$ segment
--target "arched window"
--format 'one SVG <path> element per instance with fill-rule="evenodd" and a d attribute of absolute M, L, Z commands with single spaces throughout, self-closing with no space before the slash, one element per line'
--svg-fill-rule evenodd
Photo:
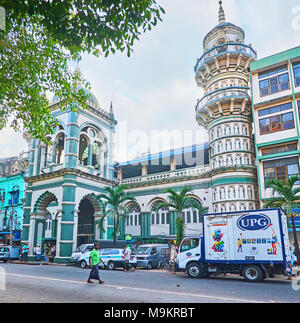
<path fill-rule="evenodd" d="M 101 164 L 101 154 L 100 143 L 97 142 L 93 144 L 92 149 L 92 165 L 95 169 L 100 170 Z"/>
<path fill-rule="evenodd" d="M 86 166 L 88 165 L 89 147 L 88 148 L 89 143 L 87 137 L 84 135 L 80 135 L 79 150 L 79 161 L 80 165 Z"/>
<path fill-rule="evenodd" d="M 253 199 L 253 192 L 251 187 L 249 185 L 248 190 L 248 197 L 249 199 Z"/>
<path fill-rule="evenodd" d="M 131 204 L 128 209 L 128 212 L 129 214 L 127 218 L 127 226 L 136 226 L 140 225 L 140 210 L 139 206 L 135 204 Z"/>
<path fill-rule="evenodd" d="M 229 189 L 229 199 L 236 198 L 235 190 L 234 187 L 231 186 Z"/>
<path fill-rule="evenodd" d="M 164 201 L 159 200 L 159 201 L 154 202 L 151 208 L 151 211 L 152 225 L 169 224 L 169 209 L 170 208 L 166 207 L 161 208 L 157 213 L 157 209 L 158 205 L 162 203 Z"/>
<path fill-rule="evenodd" d="M 239 187 L 239 192 L 240 198 L 245 198 L 245 188 L 242 186 Z"/>
<path fill-rule="evenodd" d="M 185 223 L 189 224 L 194 223 L 199 223 L 203 221 L 202 219 L 202 215 L 197 208 L 193 207 L 189 207 L 191 208 L 185 208 L 183 211 L 183 218 L 185 219 Z M 199 205 L 200 207 L 201 205 L 201 204 L 197 199 L 193 198 L 194 203 Z"/>
<path fill-rule="evenodd" d="M 4 188 L 0 188 L 0 205 L 4 204 L 5 202 L 5 189 Z"/>
<path fill-rule="evenodd" d="M 238 124 L 235 124 L 234 127 L 234 134 L 239 134 L 239 128 Z"/>
<path fill-rule="evenodd" d="M 65 136 L 62 132 L 62 134 L 60 134 L 57 140 L 57 164 L 59 164 L 63 163 L 64 159 L 65 143 Z"/>

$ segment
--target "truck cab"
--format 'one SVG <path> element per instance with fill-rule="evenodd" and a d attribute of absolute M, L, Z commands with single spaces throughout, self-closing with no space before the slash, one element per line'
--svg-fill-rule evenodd
<path fill-rule="evenodd" d="M 179 250 L 177 257 L 177 268 L 182 271 L 186 271 L 190 278 L 196 278 L 200 276 L 201 269 L 201 249 L 203 236 L 191 236 L 191 237 L 187 237 L 183 239 L 180 245 Z"/>

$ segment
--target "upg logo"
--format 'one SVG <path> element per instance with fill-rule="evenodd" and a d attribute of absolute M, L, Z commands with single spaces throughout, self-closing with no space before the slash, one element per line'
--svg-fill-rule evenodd
<path fill-rule="evenodd" d="M 271 221 L 269 217 L 263 214 L 247 214 L 240 217 L 237 222 L 238 227 L 243 231 L 249 230 L 250 231 L 260 230 L 264 230 L 268 228 L 271 224 Z"/>
<path fill-rule="evenodd" d="M 5 23 L 6 25 L 5 16 L 5 10 L 4 8 L 0 6 L 0 30 L 3 30 L 4 32 L 5 28 Z"/>

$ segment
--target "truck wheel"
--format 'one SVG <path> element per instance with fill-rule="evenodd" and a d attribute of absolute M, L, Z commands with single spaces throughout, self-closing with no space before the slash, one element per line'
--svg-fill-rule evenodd
<path fill-rule="evenodd" d="M 151 270 L 153 268 L 152 263 L 148 263 L 146 267 L 146 269 Z"/>
<path fill-rule="evenodd" d="M 87 268 L 87 264 L 85 260 L 82 260 L 80 263 L 80 267 L 83 269 Z"/>
<path fill-rule="evenodd" d="M 107 265 L 107 268 L 110 270 L 114 270 L 116 266 L 114 262 L 113 261 L 109 261 Z"/>
<path fill-rule="evenodd" d="M 192 278 L 202 278 L 204 274 L 203 271 L 203 269 L 201 265 L 197 263 L 192 263 L 187 266 L 187 272 L 189 277 Z"/>
<path fill-rule="evenodd" d="M 245 267 L 244 268 L 242 274 L 245 279 L 246 280 L 250 282 L 259 282 L 263 280 L 263 273 L 260 267 L 255 265 L 249 265 Z"/>

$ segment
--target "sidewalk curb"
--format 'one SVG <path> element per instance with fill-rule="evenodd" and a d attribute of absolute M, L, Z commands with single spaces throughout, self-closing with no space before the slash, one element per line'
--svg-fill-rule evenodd
<path fill-rule="evenodd" d="M 29 261 L 25 262 L 17 261 L 11 261 L 8 263 L 14 264 L 31 265 L 42 265 L 59 266 L 73 266 L 73 264 L 69 263 L 71 264 L 66 263 L 66 264 L 55 263 L 43 262 L 37 262 Z"/>

